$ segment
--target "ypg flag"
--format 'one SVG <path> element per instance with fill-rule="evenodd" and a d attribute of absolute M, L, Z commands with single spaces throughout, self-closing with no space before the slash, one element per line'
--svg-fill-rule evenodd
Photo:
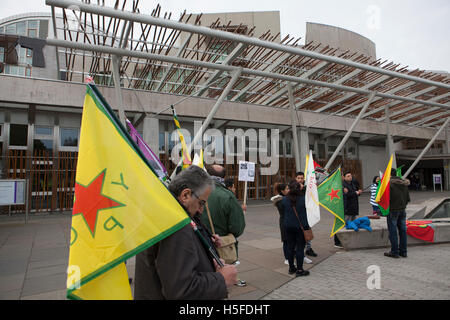
<path fill-rule="evenodd" d="M 335 216 L 332 231 L 330 237 L 331 237 L 341 229 L 345 226 L 344 214 L 343 193 L 342 183 L 341 176 L 341 169 L 339 168 L 318 186 L 319 201 L 322 206 Z"/>
<path fill-rule="evenodd" d="M 127 273 L 124 261 L 151 246 L 189 223 L 189 217 L 152 170 L 146 158 L 93 85 L 88 85 L 84 103 L 76 177 L 67 283 L 68 287 L 68 299 L 132 299 Z"/>
<path fill-rule="evenodd" d="M 378 204 L 381 212 L 383 216 L 387 216 L 389 214 L 390 204 L 390 182 L 392 163 L 393 159 L 393 155 L 391 155 L 391 157 L 387 167 L 378 186 L 375 200 Z"/>

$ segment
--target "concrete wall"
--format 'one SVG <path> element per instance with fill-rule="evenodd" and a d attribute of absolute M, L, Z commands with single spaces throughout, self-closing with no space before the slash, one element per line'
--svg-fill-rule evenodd
<path fill-rule="evenodd" d="M 6 102 L 42 105 L 56 107 L 76 108 L 80 112 L 83 104 L 86 88 L 84 84 L 12 76 L 0 75 L 0 102 Z M 258 105 L 225 101 L 219 109 L 214 119 L 238 121 L 277 125 L 286 127 L 291 125 L 291 113 L 289 109 L 281 109 Z M 184 96 L 127 89 L 123 89 L 123 102 L 126 107 L 126 111 L 135 112 L 142 112 L 142 107 L 148 112 L 158 112 L 164 108 L 179 102 Z M 307 123 L 317 123 L 311 128 L 321 128 L 329 130 L 348 131 L 355 119 L 345 117 L 331 116 L 312 112 L 298 111 L 300 117 Z M 191 98 L 177 104 L 177 112 L 179 116 L 186 116 L 203 119 L 208 115 L 216 100 L 207 98 Z M 362 119 L 353 132 L 373 134 L 386 134 L 386 124 L 375 121 Z M 431 139 L 437 130 L 418 128 L 405 131 L 402 136 L 414 138 Z M 99 87 L 99 90 L 113 108 L 117 106 L 116 96 L 113 87 Z M 390 130 L 393 135 L 410 127 L 393 123 Z M 445 141 L 445 131 L 438 138 Z M 171 115 L 170 109 L 161 114 Z"/>
<path fill-rule="evenodd" d="M 375 43 L 360 34 L 341 28 L 333 26 L 315 23 L 307 22 L 306 27 L 306 43 L 313 41 L 317 44 L 329 45 L 334 48 L 342 48 L 341 52 L 349 50 L 352 52 L 357 52 L 376 59 L 376 50 Z"/>
<path fill-rule="evenodd" d="M 361 145 L 359 148 L 359 158 L 362 164 L 363 186 L 365 188 L 371 184 L 372 180 L 375 175 L 379 175 L 379 171 L 384 172 L 386 168 L 387 164 L 386 155 L 386 151 L 384 147 L 380 147 L 368 146 Z"/>

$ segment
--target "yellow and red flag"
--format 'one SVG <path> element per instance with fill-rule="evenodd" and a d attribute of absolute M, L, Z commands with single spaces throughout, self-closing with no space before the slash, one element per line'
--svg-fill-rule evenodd
<path fill-rule="evenodd" d="M 387 216 L 389 214 L 390 204 L 390 183 L 392 164 L 393 159 L 393 155 L 391 155 L 391 157 L 387 167 L 378 186 L 375 200 L 378 204 L 381 212 L 383 216 Z"/>
<path fill-rule="evenodd" d="M 184 210 L 152 170 L 147 160 L 95 87 L 89 84 L 85 98 L 82 119 L 75 188 L 75 197 L 73 209 L 67 287 L 67 297 L 73 299 L 132 299 L 125 261 L 188 224 L 190 219 Z"/>
<path fill-rule="evenodd" d="M 174 122 L 177 129 L 182 147 L 182 154 L 183 164 L 182 168 L 185 169 L 191 165 L 192 163 L 191 156 L 190 158 L 190 153 L 187 146 L 183 135 L 181 131 L 181 127 L 175 110 L 172 104 L 171 108 L 173 113 Z"/>

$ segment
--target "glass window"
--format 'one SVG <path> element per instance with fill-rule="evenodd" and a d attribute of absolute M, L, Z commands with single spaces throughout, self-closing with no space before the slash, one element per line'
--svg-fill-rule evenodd
<path fill-rule="evenodd" d="M 35 134 L 38 135 L 53 135 L 53 129 L 52 127 L 42 126 L 35 126 Z"/>
<path fill-rule="evenodd" d="M 0 124 L 0 136 L 2 136 L 3 128 L 3 124 Z"/>
<path fill-rule="evenodd" d="M 25 76 L 30 77 L 31 77 L 31 68 L 26 68 L 25 71 Z"/>
<path fill-rule="evenodd" d="M 159 135 L 159 151 L 165 151 L 165 134 L 164 132 L 160 132 Z"/>
<path fill-rule="evenodd" d="M 37 35 L 37 30 L 31 29 L 29 29 L 28 32 L 28 37 L 36 37 Z"/>
<path fill-rule="evenodd" d="M 47 151 L 50 153 L 52 153 L 53 149 L 53 142 L 52 140 L 42 139 L 35 139 L 34 142 L 34 151 Z"/>
<path fill-rule="evenodd" d="M 12 124 L 10 126 L 10 142 L 9 142 L 11 146 L 27 146 L 28 129 L 28 125 Z"/>
<path fill-rule="evenodd" d="M 4 62 L 4 48 L 2 47 L 0 47 L 0 62 Z"/>
<path fill-rule="evenodd" d="M 4 33 L 4 27 L 0 27 L 0 33 Z"/>
<path fill-rule="evenodd" d="M 28 28 L 35 29 L 39 28 L 38 27 L 38 20 L 29 20 L 28 23 Z"/>
<path fill-rule="evenodd" d="M 60 133 L 60 142 L 61 146 L 73 147 L 77 147 L 78 145 L 78 135 L 79 129 L 75 128 L 61 128 Z"/>
<path fill-rule="evenodd" d="M 16 24 L 11 24 L 7 26 L 6 27 L 6 34 L 15 34 L 16 32 Z"/>
<path fill-rule="evenodd" d="M 20 22 L 16 23 L 16 34 L 19 35 L 24 35 L 25 37 L 26 33 L 26 22 L 24 21 L 22 22 Z"/>

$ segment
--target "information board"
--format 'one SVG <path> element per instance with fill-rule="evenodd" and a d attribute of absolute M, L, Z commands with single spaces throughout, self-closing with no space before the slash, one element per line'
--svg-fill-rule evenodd
<path fill-rule="evenodd" d="M 25 190 L 26 180 L 0 180 L 0 205 L 14 205 L 25 204 Z"/>

